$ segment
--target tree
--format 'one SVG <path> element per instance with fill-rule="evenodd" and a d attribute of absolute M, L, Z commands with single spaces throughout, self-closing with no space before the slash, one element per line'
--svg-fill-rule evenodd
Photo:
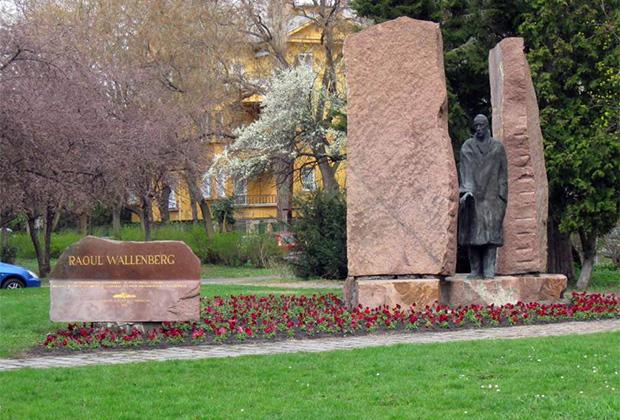
<path fill-rule="evenodd" d="M 343 158 L 344 143 L 346 138 L 345 133 L 330 123 L 329 117 L 317 116 L 316 108 L 329 101 L 334 112 L 340 109 L 342 102 L 337 95 L 315 86 L 317 76 L 308 66 L 299 66 L 277 72 L 272 78 L 262 103 L 261 114 L 256 121 L 238 131 L 236 139 L 218 159 L 214 167 L 214 171 L 226 171 L 238 179 L 245 179 L 267 171 L 274 171 L 277 175 L 281 166 L 280 162 L 289 164 L 299 158 L 307 165 L 314 165 L 321 160 L 340 162 Z M 278 176 L 291 176 L 290 168 Z M 330 185 L 330 192 L 338 189 L 336 183 Z"/>
<path fill-rule="evenodd" d="M 338 86 L 337 69 L 342 63 L 342 53 L 337 47 L 339 31 L 344 34 L 343 26 L 350 25 L 349 18 L 345 17 L 346 2 L 339 0 L 315 0 L 303 2 L 296 2 L 292 0 L 262 0 L 258 1 L 240 0 L 236 8 L 242 30 L 257 51 L 267 51 L 272 58 L 270 67 L 279 71 L 294 68 L 296 58 L 289 53 L 288 32 L 304 23 L 313 23 L 321 35 L 319 47 L 325 58 L 318 89 L 331 95 L 344 90 Z M 292 150 L 288 149 L 285 153 L 276 152 L 270 165 L 276 177 L 278 218 L 281 222 L 288 223 L 292 206 L 292 195 L 295 164 L 292 156 L 286 159 L 283 156 Z M 337 189 L 336 172 L 344 154 L 334 161 L 330 157 L 331 148 L 329 138 L 319 142 L 314 142 L 314 147 L 305 151 L 307 155 L 311 154 L 311 164 L 319 167 L 324 186 L 329 189 Z M 322 125 L 329 125 L 335 111 L 331 109 L 333 102 L 327 101 L 317 101 L 314 106 L 315 120 L 322 120 Z M 247 77 L 239 80 L 240 84 L 246 86 L 245 92 L 249 95 L 256 93 L 265 94 L 265 86 Z M 283 143 L 291 142 L 282 139 Z"/>
<path fill-rule="evenodd" d="M 114 126 L 106 117 L 106 98 L 102 94 L 96 76 L 85 57 L 76 55 L 72 47 L 76 34 L 67 28 L 42 20 L 36 14 L 26 16 L 12 24 L 4 26 L 3 32 L 10 34 L 0 48 L 4 51 L 22 51 L 12 55 L 0 73 L 0 94 L 3 98 L 0 112 L 3 122 L 0 135 L 0 153 L 3 159 L 1 182 L 4 190 L 20 191 L 18 203 L 13 196 L 12 210 L 26 213 L 30 234 L 37 257 L 40 275 L 44 276 L 50 271 L 50 243 L 55 218 L 60 211 L 81 208 L 100 184 L 103 162 L 96 157 L 109 155 L 105 140 L 114 132 Z M 44 231 L 42 244 L 39 235 L 39 224 Z"/>
<path fill-rule="evenodd" d="M 577 284 L 578 289 L 585 289 L 590 282 L 596 251 L 596 239 L 613 228 L 620 214 L 620 76 L 618 69 L 620 53 L 620 3 L 616 0 L 592 3 L 583 1 L 566 3 L 560 0 L 552 0 L 544 2 L 534 1 L 520 28 L 529 50 L 528 56 L 539 101 L 542 128 L 545 140 L 545 153 L 550 189 L 550 215 L 561 231 L 578 233 L 581 244 L 582 269 Z"/>

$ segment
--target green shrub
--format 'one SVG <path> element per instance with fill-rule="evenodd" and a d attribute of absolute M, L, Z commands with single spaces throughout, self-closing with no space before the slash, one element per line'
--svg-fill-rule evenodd
<path fill-rule="evenodd" d="M 0 252 L 0 261 L 6 263 L 10 264 L 14 264 L 16 259 L 17 249 L 12 246 L 8 245 L 3 247 L 2 248 Z"/>
<path fill-rule="evenodd" d="M 282 257 L 282 250 L 278 247 L 277 242 L 273 236 L 268 234 L 254 234 L 243 237 L 242 246 L 247 263 L 257 268 L 262 268 L 270 266 Z"/>
<path fill-rule="evenodd" d="M 166 225 L 155 225 L 153 229 L 153 240 L 177 240 L 185 242 L 199 258 L 203 262 L 233 266 L 251 265 L 258 268 L 267 266 L 275 259 L 281 255 L 274 238 L 268 234 L 247 235 L 237 232 L 217 233 L 213 239 L 208 240 L 202 224 L 173 223 Z M 52 240 L 50 250 L 51 258 L 58 258 L 67 247 L 80 240 L 83 236 L 75 230 L 64 230 L 52 233 Z M 37 258 L 29 235 L 25 232 L 11 233 L 9 240 L 9 247 L 15 250 L 18 259 L 23 260 Z M 130 241 L 143 241 L 144 235 L 141 226 L 137 224 L 123 226 L 121 230 L 119 240 Z M 110 234 L 109 229 L 98 228 L 93 231 L 94 236 L 104 237 Z M 43 236 L 40 243 L 43 244 Z"/>
<path fill-rule="evenodd" d="M 244 265 L 246 261 L 242 247 L 242 242 L 243 235 L 238 232 L 229 232 L 225 233 L 217 233 L 209 245 L 208 262 L 215 264 L 222 264 L 230 266 L 239 266 Z"/>
<path fill-rule="evenodd" d="M 332 192 L 318 191 L 304 199 L 298 201 L 298 216 L 293 225 L 293 231 L 298 242 L 298 256 L 294 262 L 294 269 L 297 275 L 305 278 L 313 276 L 335 279 L 342 279 L 347 277 L 346 230 L 346 200 L 343 192 Z"/>
<path fill-rule="evenodd" d="M 81 239 L 84 236 L 73 230 L 65 230 L 53 233 L 50 246 L 50 258 L 58 258 L 67 247 Z M 16 257 L 19 259 L 36 259 L 36 254 L 30 236 L 27 232 L 17 232 L 10 235 L 9 242 L 10 246 L 16 248 Z M 42 247 L 44 243 L 44 237 L 40 233 L 39 238 Z"/>

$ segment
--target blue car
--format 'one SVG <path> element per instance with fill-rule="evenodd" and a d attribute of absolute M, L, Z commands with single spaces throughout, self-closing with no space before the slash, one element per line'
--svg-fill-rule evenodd
<path fill-rule="evenodd" d="M 7 289 L 15 289 L 27 287 L 40 287 L 41 281 L 35 273 L 22 267 L 0 262 L 0 288 Z"/>

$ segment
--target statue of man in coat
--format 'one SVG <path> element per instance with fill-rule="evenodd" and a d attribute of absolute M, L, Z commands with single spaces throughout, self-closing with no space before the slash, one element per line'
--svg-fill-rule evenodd
<path fill-rule="evenodd" d="M 507 160 L 503 143 L 491 137 L 487 118 L 483 115 L 477 115 L 474 119 L 474 137 L 465 141 L 460 152 L 460 183 L 459 230 L 459 244 L 468 249 L 471 272 L 467 278 L 491 278 L 495 276 L 496 251 L 503 244 L 503 230 L 502 226 L 507 204 Z"/>

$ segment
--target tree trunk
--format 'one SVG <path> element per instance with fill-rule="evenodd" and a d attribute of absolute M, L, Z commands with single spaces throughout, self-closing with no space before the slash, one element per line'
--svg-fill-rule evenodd
<path fill-rule="evenodd" d="M 319 164 L 319 168 L 321 172 L 321 177 L 324 190 L 332 192 L 338 191 L 339 187 L 336 177 L 336 167 L 332 166 L 326 161 L 321 161 Z"/>
<path fill-rule="evenodd" d="M 119 239 L 121 238 L 121 215 L 122 207 L 119 205 L 113 205 L 112 210 L 112 234 L 114 238 Z"/>
<path fill-rule="evenodd" d="M 552 273 L 562 274 L 567 277 L 569 284 L 575 284 L 575 276 L 572 252 L 572 245 L 570 239 L 570 235 L 559 231 L 558 224 L 550 216 L 547 228 L 548 232 L 548 244 L 547 267 L 547 272 Z"/>
<path fill-rule="evenodd" d="M 277 220 L 286 227 L 290 224 L 292 217 L 293 178 L 293 161 L 288 161 L 278 160 L 274 165 L 274 173 L 276 184 L 276 191 L 277 195 L 276 199 L 277 205 Z"/>
<path fill-rule="evenodd" d="M 191 213 L 192 215 L 192 223 L 194 224 L 198 224 L 199 219 L 198 218 L 198 213 L 197 204 L 196 202 L 190 194 Z"/>
<path fill-rule="evenodd" d="M 209 239 L 211 239 L 214 237 L 215 233 L 212 221 L 212 215 L 210 205 L 207 200 L 204 199 L 199 201 L 199 204 L 203 219 L 206 234 Z"/>
<path fill-rule="evenodd" d="M 37 263 L 39 268 L 39 277 L 45 277 L 49 272 L 49 263 L 46 264 L 43 251 L 41 245 L 38 234 L 38 230 L 35 226 L 38 215 L 34 214 L 28 214 L 28 218 L 27 222 L 28 226 L 28 229 L 35 253 L 37 259 Z"/>
<path fill-rule="evenodd" d="M 152 207 L 152 199 L 146 195 L 142 200 L 143 203 L 141 215 L 142 223 L 144 231 L 144 241 L 151 241 L 151 229 Z"/>
<path fill-rule="evenodd" d="M 200 208 L 203 219 L 206 234 L 209 239 L 213 238 L 215 234 L 212 221 L 212 215 L 209 203 L 206 199 L 202 197 L 202 192 L 196 183 L 197 175 L 192 171 L 190 171 L 186 174 L 185 179 L 190 195 L 192 202 L 192 217 L 195 223 L 197 223 L 198 217 L 194 213 L 196 210 L 196 203 Z"/>
<path fill-rule="evenodd" d="M 45 277 L 51 270 L 50 258 L 51 256 L 51 241 L 52 233 L 54 226 L 53 222 L 56 212 L 52 207 L 48 206 L 46 210 L 45 220 L 44 241 L 44 253 L 43 257 L 44 259 Z"/>
<path fill-rule="evenodd" d="M 590 282 L 594 266 L 594 261 L 596 254 L 596 236 L 580 230 L 579 237 L 581 242 L 582 250 L 580 254 L 582 266 L 579 278 L 576 285 L 577 289 L 581 290 L 585 290 L 588 286 Z"/>
<path fill-rule="evenodd" d="M 85 236 L 88 234 L 89 226 L 89 217 L 88 212 L 85 211 L 79 214 L 79 230 L 81 234 Z M 53 220 L 52 222 L 52 228 L 53 226 Z"/>
<path fill-rule="evenodd" d="M 158 201 L 158 205 L 160 214 L 161 223 L 165 224 L 169 223 L 170 219 L 169 204 L 169 199 L 172 189 L 167 185 L 165 185 L 161 193 L 160 198 Z"/>
<path fill-rule="evenodd" d="M 52 225 L 52 230 L 54 231 L 57 229 L 60 219 L 62 212 L 59 210 L 55 212 L 55 214 L 54 219 Z"/>

